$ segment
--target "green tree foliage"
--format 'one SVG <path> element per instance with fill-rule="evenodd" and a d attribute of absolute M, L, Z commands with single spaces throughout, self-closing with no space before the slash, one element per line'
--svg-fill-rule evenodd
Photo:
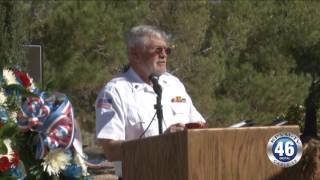
<path fill-rule="evenodd" d="M 248 1 L 228 1 L 212 7 L 213 19 L 216 23 L 215 30 L 216 35 L 220 40 L 219 44 L 223 49 L 225 61 L 226 69 L 225 79 L 221 80 L 221 84 L 217 89 L 217 96 L 221 98 L 220 104 L 216 114 L 220 114 L 232 121 L 239 119 L 255 119 L 258 123 L 266 124 L 274 119 L 274 115 L 285 111 L 289 105 L 297 103 L 302 103 L 307 94 L 308 84 L 310 84 L 310 77 L 305 74 L 296 74 L 295 70 L 297 66 L 296 60 L 290 50 L 297 42 L 293 41 L 299 36 L 300 29 L 293 29 L 302 27 L 294 26 L 300 15 L 298 12 L 305 13 L 310 11 L 305 2 L 290 2 L 266 1 L 262 2 Z M 289 17 L 288 14 L 295 14 L 298 15 Z M 231 110 L 228 115 L 223 108 L 226 108 L 227 112 Z M 288 34 L 288 30 L 295 33 Z M 305 7 L 302 12 L 301 7 Z M 307 29 L 311 27 L 303 27 Z"/>
<path fill-rule="evenodd" d="M 20 65 L 23 63 L 24 57 L 23 45 L 26 43 L 26 34 L 24 30 L 23 13 L 23 9 L 18 8 L 22 6 L 20 2 L 8 1 L 0 1 L 0 67 L 7 66 Z"/>
<path fill-rule="evenodd" d="M 169 59 L 169 70 L 183 81 L 194 101 L 195 105 L 213 127 L 225 127 L 243 119 L 253 119 L 260 125 L 268 124 L 282 114 L 286 113 L 289 107 L 298 104 L 303 104 L 309 93 L 308 89 L 312 81 L 319 79 L 319 61 L 320 57 L 319 44 L 320 18 L 319 13 L 320 3 L 313 1 L 280 1 L 276 0 L 260 1 L 249 0 L 167 1 L 137 0 L 107 1 L 56 1 L 38 0 L 19 3 L 1 3 L 1 32 L 9 34 L 16 31 L 12 30 L 4 30 L 6 20 L 4 14 L 9 11 L 11 6 L 22 9 L 21 13 L 28 14 L 23 21 L 27 28 L 26 32 L 17 36 L 10 36 L 17 39 L 12 41 L 9 35 L 1 35 L 0 47 L 7 50 L 16 45 L 22 36 L 28 36 L 29 40 L 43 45 L 44 63 L 44 75 L 45 83 L 52 82 L 52 89 L 66 93 L 71 99 L 75 108 L 77 118 L 81 123 L 81 128 L 93 133 L 95 124 L 94 107 L 94 102 L 98 92 L 105 83 L 117 74 L 127 62 L 126 51 L 126 33 L 133 26 L 140 24 L 149 24 L 158 26 L 170 34 L 173 52 Z M 20 21 L 21 16 L 9 13 L 11 26 Z M 2 58 L 9 59 L 7 55 L 0 53 Z M 10 44 L 3 44 L 7 40 Z"/>

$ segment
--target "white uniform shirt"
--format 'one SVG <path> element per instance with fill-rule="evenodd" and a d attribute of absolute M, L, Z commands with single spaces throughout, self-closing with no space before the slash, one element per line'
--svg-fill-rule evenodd
<path fill-rule="evenodd" d="M 98 139 L 128 140 L 137 139 L 144 133 L 143 137 L 147 137 L 157 135 L 159 134 L 157 117 L 155 108 L 156 100 L 157 96 L 152 87 L 146 83 L 130 68 L 129 70 L 118 77 L 111 80 L 101 91 L 96 101 L 96 135 Z M 183 84 L 175 77 L 169 73 L 165 73 L 159 77 L 159 83 L 162 87 L 162 98 L 161 102 L 163 110 L 163 121 L 162 126 L 164 131 L 171 125 L 176 123 L 205 122 L 204 118 L 200 114 L 193 105 L 191 99 L 187 93 Z M 121 164 L 115 162 L 116 168 L 116 173 L 118 176 L 122 176 L 121 169 Z M 150 128 L 147 128 L 151 122 Z"/>

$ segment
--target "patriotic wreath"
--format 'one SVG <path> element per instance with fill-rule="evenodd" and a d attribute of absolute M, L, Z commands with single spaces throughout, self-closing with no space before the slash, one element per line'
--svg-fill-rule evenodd
<path fill-rule="evenodd" d="M 0 73 L 0 176 L 3 177 L 19 179 L 56 179 L 57 177 L 61 179 L 91 179 L 87 171 L 86 160 L 86 156 L 82 150 L 82 145 L 80 139 L 80 132 L 74 117 L 73 108 L 67 96 L 61 93 L 52 93 L 44 92 L 35 87 L 32 78 L 27 74 L 16 69 L 8 69 L 4 68 Z"/>

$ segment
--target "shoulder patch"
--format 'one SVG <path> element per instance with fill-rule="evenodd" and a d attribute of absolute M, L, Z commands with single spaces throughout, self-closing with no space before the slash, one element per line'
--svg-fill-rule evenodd
<path fill-rule="evenodd" d="M 110 109 L 112 108 L 112 104 L 113 102 L 111 98 L 101 98 L 97 100 L 96 108 Z"/>

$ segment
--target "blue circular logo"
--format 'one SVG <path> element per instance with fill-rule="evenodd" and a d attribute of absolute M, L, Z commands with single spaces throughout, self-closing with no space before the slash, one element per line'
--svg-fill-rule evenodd
<path fill-rule="evenodd" d="M 300 138 L 296 135 L 290 132 L 282 132 L 277 134 L 276 134 L 270 138 L 270 139 L 267 146 L 267 154 L 271 162 L 276 165 L 283 167 L 289 167 L 294 165 L 300 161 L 302 154 L 302 144 Z"/>

